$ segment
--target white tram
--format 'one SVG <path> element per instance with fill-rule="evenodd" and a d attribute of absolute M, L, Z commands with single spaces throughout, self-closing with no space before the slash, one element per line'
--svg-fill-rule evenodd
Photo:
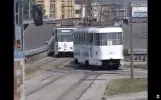
<path fill-rule="evenodd" d="M 117 69 L 123 65 L 123 58 L 124 60 L 123 53 L 123 29 L 120 27 L 113 27 L 115 26 L 109 27 L 105 26 L 107 27 L 100 26 L 102 27 L 95 26 L 91 27 L 87 27 L 77 28 L 74 32 L 74 59 L 76 64 L 78 63 L 87 65 L 93 65 L 105 67 L 109 67 L 109 64 L 112 68 Z M 111 65 L 115 65 L 116 66 L 111 66 Z"/>
<path fill-rule="evenodd" d="M 74 51 L 73 44 L 73 32 L 74 28 L 55 28 L 53 33 L 54 37 L 54 55 L 57 56 L 62 55 L 60 54 L 67 55 L 73 55 L 73 49 Z"/>

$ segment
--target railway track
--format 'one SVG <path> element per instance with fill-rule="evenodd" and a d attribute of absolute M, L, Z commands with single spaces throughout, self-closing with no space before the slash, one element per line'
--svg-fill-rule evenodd
<path fill-rule="evenodd" d="M 36 67 L 41 70 L 50 71 L 56 69 L 61 69 L 60 66 L 62 66 L 71 61 L 73 60 L 70 58 L 65 59 L 59 58 L 58 58 L 52 61 L 49 61 L 52 62 L 54 61 L 55 65 L 54 63 L 54 67 L 49 66 L 50 68 L 51 69 L 41 68 L 41 66 Z M 57 64 L 58 60 L 60 60 L 59 63 L 58 62 Z M 56 63 L 56 61 L 57 61 L 57 62 Z M 47 63 L 46 62 L 46 64 L 47 64 Z M 48 63 L 49 63 L 49 62 L 48 62 Z"/>
<path fill-rule="evenodd" d="M 53 69 L 49 69 L 45 71 L 53 72 L 66 73 L 67 73 L 71 71 L 73 71 L 73 73 L 91 73 L 91 75 L 98 75 L 107 74 L 111 74 L 126 75 L 130 75 L 130 69 L 125 68 L 125 67 L 118 70 L 113 70 L 101 69 L 97 68 L 99 69 L 95 68 L 93 68 L 87 69 L 88 68 L 83 68 L 85 66 L 81 65 L 79 65 L 75 68 L 67 68 L 61 67 L 63 68 L 56 67 Z M 136 68 L 134 69 L 141 70 L 143 71 L 143 69 Z M 82 68 L 84 69 L 76 69 L 78 68 Z M 138 71 L 136 72 L 140 73 L 142 72 Z M 62 64 L 64 64 L 63 62 Z M 68 60 L 67 61 L 68 63 Z"/>
<path fill-rule="evenodd" d="M 67 75 L 71 74 L 73 72 L 69 72 L 69 73 L 62 75 L 61 75 L 57 77 L 53 80 L 47 83 L 36 89 L 32 91 L 25 95 L 28 96 L 32 94 L 37 92 L 46 87 L 46 86 L 51 84 L 64 77 Z"/>
<path fill-rule="evenodd" d="M 59 59 L 54 59 L 47 61 L 40 65 L 37 65 L 36 68 L 38 68 L 38 69 L 46 71 L 45 73 L 50 72 L 56 72 L 63 73 L 63 75 L 60 75 L 54 78 L 54 79 L 47 83 L 42 85 L 43 86 L 41 86 L 26 94 L 26 96 L 32 95 L 33 94 L 39 91 L 49 85 L 61 79 L 66 76 L 71 74 L 82 73 L 82 72 L 85 73 L 85 76 L 83 77 L 77 82 L 68 89 L 59 97 L 58 98 L 57 100 L 63 100 L 63 98 L 64 98 L 78 87 L 85 79 L 91 75 L 96 75 L 95 79 L 90 83 L 88 88 L 86 88 L 76 100 L 80 100 L 79 99 L 86 91 L 87 90 L 88 90 L 95 80 L 99 75 L 106 74 L 120 74 L 128 72 L 130 70 L 125 71 L 127 70 L 121 70 L 107 71 L 103 72 L 105 71 L 90 70 L 86 71 L 86 70 L 68 69 L 64 69 L 64 67 L 63 66 L 70 62 L 73 59 L 69 58 L 67 59 L 57 58 Z M 44 68 L 43 66 L 46 64 L 51 63 L 49 62 L 55 63 L 54 66 L 55 67 L 51 66 L 49 67 L 51 68 Z M 54 75 L 50 75 L 46 77 L 41 80 L 41 82 L 48 79 L 49 78 L 53 76 Z M 82 66 L 77 66 L 80 67 L 84 67 Z M 58 62 L 55 61 L 60 61 Z"/>
<path fill-rule="evenodd" d="M 94 79 L 89 85 L 81 94 L 76 100 L 79 100 L 83 95 L 92 85 L 99 75 L 97 75 L 97 77 L 96 75 Z"/>
<path fill-rule="evenodd" d="M 91 75 L 91 73 L 88 73 L 86 74 L 77 82 L 68 89 L 60 96 L 59 95 L 58 99 L 55 100 L 64 100 L 66 97 L 67 96 L 75 90 L 79 85 Z M 88 85 L 88 87 L 79 95 L 80 96 L 75 99 L 77 100 L 89 89 L 99 75 L 96 75 L 92 82 Z"/>
<path fill-rule="evenodd" d="M 55 62 L 62 59 L 60 58 L 55 58 L 57 59 L 45 60 L 45 62 L 41 64 L 39 64 L 33 67 L 36 69 L 38 69 L 44 71 L 39 74 L 33 76 L 27 79 L 26 80 L 30 79 L 39 75 L 47 73 L 49 71 L 54 70 L 52 69 L 48 69 L 40 68 L 43 66 L 52 62 Z M 69 57 L 68 59 L 64 61 L 60 61 L 60 63 L 56 64 L 56 66 L 57 70 L 59 66 L 62 65 L 64 64 L 62 63 L 65 63 L 71 60 L 70 59 Z"/>
<path fill-rule="evenodd" d="M 55 78 L 49 82 L 45 84 L 44 84 L 38 88 L 37 88 L 34 90 L 26 94 L 26 96 L 28 96 L 39 91 L 40 90 L 51 84 L 64 77 L 72 73 L 72 71 L 69 72 L 65 74 L 61 75 L 60 75 Z M 48 61 L 44 63 L 41 65 L 37 65 L 36 68 L 39 68 L 37 69 L 48 71 L 46 72 L 45 73 L 50 72 L 52 71 L 49 71 L 53 69 L 44 69 L 40 67 L 46 64 L 54 61 L 54 62 L 58 60 L 58 59 L 54 59 L 49 61 Z M 72 59 L 68 59 L 55 65 L 56 67 L 56 69 L 60 69 L 59 66 L 63 65 L 65 63 L 70 61 Z M 53 76 L 54 75 L 49 75 L 51 76 L 48 76 L 41 80 L 41 82 Z M 43 74 L 44 74 L 44 73 L 40 73 Z M 58 58 L 60 59 L 62 58 Z M 39 75 L 40 75 L 40 74 L 39 73 Z M 35 77 L 35 76 L 34 75 L 34 77 Z"/>

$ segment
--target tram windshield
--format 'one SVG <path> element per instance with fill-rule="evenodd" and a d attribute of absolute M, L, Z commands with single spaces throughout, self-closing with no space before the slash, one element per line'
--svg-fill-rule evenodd
<path fill-rule="evenodd" d="M 73 35 L 72 30 L 59 30 L 58 33 L 57 37 L 58 35 L 58 41 L 61 42 L 72 42 L 73 41 L 73 37 L 72 33 Z"/>

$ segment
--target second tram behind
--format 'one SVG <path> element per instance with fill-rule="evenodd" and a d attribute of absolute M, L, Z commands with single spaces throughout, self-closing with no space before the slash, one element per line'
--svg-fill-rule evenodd
<path fill-rule="evenodd" d="M 62 55 L 66 56 L 67 55 L 72 56 L 73 54 L 73 49 L 74 51 L 73 44 L 73 30 L 76 28 L 55 28 L 53 33 L 54 37 L 54 55 L 58 57 L 58 56 Z"/>
<path fill-rule="evenodd" d="M 96 26 L 94 27 L 87 27 L 77 28 L 74 32 L 74 57 L 75 63 L 79 63 L 87 65 L 87 66 L 92 65 L 104 67 L 108 67 L 116 69 L 123 65 L 123 58 L 124 60 L 123 51 L 123 29 L 120 27 L 113 27 L 115 26 L 109 27 L 105 27 L 101 26 L 101 27 Z M 115 65 L 113 66 L 110 65 Z"/>

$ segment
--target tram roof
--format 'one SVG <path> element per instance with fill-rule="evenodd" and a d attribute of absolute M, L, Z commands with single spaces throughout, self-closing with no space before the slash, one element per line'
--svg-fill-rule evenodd
<path fill-rule="evenodd" d="M 114 32 L 123 32 L 123 31 L 122 27 L 117 27 L 119 26 L 115 27 L 117 26 L 109 26 L 111 27 L 107 26 L 92 26 L 88 27 L 84 27 L 78 28 L 74 31 L 76 32 L 89 33 L 101 33 Z"/>

